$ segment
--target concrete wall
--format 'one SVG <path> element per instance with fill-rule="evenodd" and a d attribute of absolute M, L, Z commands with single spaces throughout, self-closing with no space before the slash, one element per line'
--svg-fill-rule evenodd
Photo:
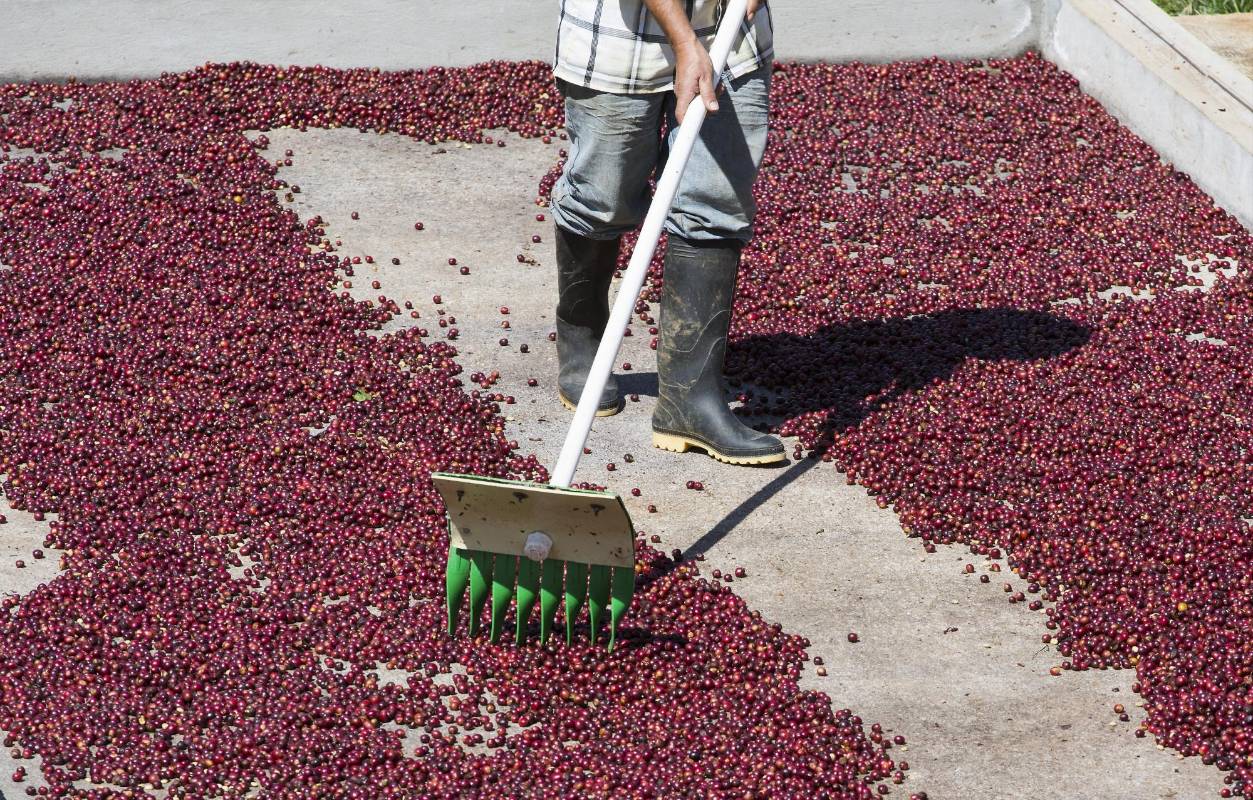
<path fill-rule="evenodd" d="M 1088 92 L 1175 166 L 1188 174 L 1219 203 L 1240 218 L 1246 226 L 1253 228 L 1253 83 L 1147 0 L 1048 0 L 1044 8 L 1040 45 L 1045 56 L 1076 76 Z"/>
<path fill-rule="evenodd" d="M 186 69 L 210 61 L 252 60 L 265 63 L 318 64 L 341 67 L 370 66 L 392 69 L 431 65 L 463 65 L 493 59 L 549 59 L 553 46 L 559 0 L 201 0 L 0 0 L 0 81 L 77 77 L 86 80 L 138 77 Z M 775 0 L 776 44 L 782 58 L 810 60 L 897 60 L 929 57 L 966 58 L 1018 54 L 1036 42 L 1035 0 Z"/>

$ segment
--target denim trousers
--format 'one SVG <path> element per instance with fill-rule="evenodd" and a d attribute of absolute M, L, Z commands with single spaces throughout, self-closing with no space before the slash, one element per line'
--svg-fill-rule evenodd
<path fill-rule="evenodd" d="M 551 211 L 557 224 L 566 230 L 593 239 L 612 239 L 639 226 L 645 216 L 651 197 L 649 182 L 655 168 L 660 175 L 671 140 L 677 133 L 674 92 L 617 95 L 558 81 L 565 100 L 566 128 L 570 141 L 565 169 L 552 191 Z M 751 190 L 766 146 L 771 64 L 726 83 L 719 95 L 719 111 L 708 116 L 692 152 L 666 225 L 666 231 L 694 242 L 726 240 L 749 241 L 756 209 Z M 663 120 L 667 122 L 669 135 L 663 142 L 660 133 Z"/>

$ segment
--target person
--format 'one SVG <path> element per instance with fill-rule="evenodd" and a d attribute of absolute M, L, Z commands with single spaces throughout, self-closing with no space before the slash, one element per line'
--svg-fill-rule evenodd
<path fill-rule="evenodd" d="M 658 399 L 652 419 L 653 445 L 680 453 L 695 448 L 733 465 L 768 463 L 785 459 L 782 441 L 744 425 L 725 403 L 722 372 L 741 249 L 752 236 L 755 207 L 751 189 L 766 145 L 769 89 L 773 60 L 773 29 L 767 0 L 750 0 L 749 12 L 727 62 L 723 86 L 716 94 L 709 51 L 722 11 L 719 0 L 562 0 L 553 72 L 564 99 L 569 148 L 563 174 L 552 190 L 551 211 L 555 224 L 559 294 L 556 313 L 560 400 L 570 410 L 577 404 L 609 315 L 608 294 L 623 234 L 640 225 L 650 203 L 649 178 L 664 162 L 667 144 L 660 135 L 663 120 L 673 137 L 690 102 L 698 95 L 709 111 L 664 228 L 668 234 L 659 324 Z M 598 404 L 597 416 L 615 415 L 625 405 L 612 375 Z"/>

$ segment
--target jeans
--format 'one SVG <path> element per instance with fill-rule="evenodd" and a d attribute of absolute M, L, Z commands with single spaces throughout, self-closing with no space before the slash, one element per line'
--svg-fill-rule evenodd
<path fill-rule="evenodd" d="M 558 81 L 565 100 L 566 126 L 570 142 L 565 170 L 552 191 L 551 210 L 556 223 L 568 231 L 593 239 L 613 239 L 637 227 L 645 217 L 651 198 L 648 182 L 655 167 L 660 175 L 671 140 L 661 141 L 660 130 L 663 118 L 668 122 L 669 138 L 677 134 L 674 92 L 617 95 Z M 771 64 L 732 81 L 719 93 L 719 111 L 708 116 L 690 157 L 672 209 L 665 224 L 666 231 L 692 241 L 750 240 L 756 208 L 751 189 L 766 145 Z"/>

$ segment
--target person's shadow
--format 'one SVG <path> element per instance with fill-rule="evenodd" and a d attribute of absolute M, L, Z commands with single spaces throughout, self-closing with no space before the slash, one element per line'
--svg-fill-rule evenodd
<path fill-rule="evenodd" d="M 726 370 L 732 386 L 753 394 L 745 405 L 758 411 L 749 421 L 767 424 L 782 422 L 784 407 L 790 416 L 813 412 L 818 415 L 817 445 L 812 455 L 795 461 L 727 514 L 685 552 L 685 558 L 706 552 L 790 482 L 817 465 L 839 431 L 852 427 L 901 396 L 949 378 L 967 360 L 1027 362 L 1055 357 L 1087 343 L 1091 331 L 1073 322 L 1044 312 L 1000 308 L 955 310 L 926 315 L 856 322 L 826 327 L 808 335 L 776 334 L 748 337 L 730 346 Z"/>

